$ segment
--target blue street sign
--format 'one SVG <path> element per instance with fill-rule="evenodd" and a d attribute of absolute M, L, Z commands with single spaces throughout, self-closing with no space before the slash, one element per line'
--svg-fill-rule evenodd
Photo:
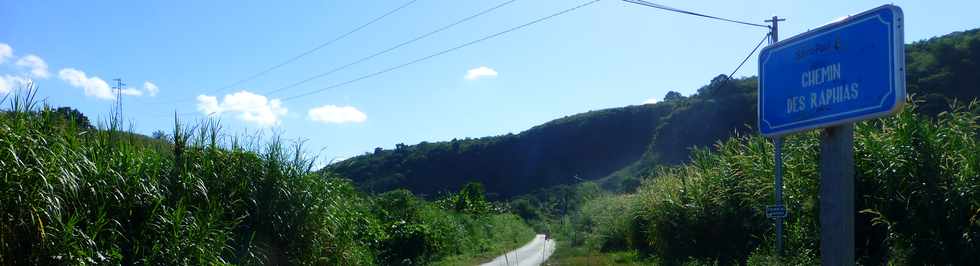
<path fill-rule="evenodd" d="M 766 214 L 767 218 L 775 219 L 776 218 L 786 218 L 788 215 L 787 210 L 784 205 L 776 205 L 772 206 L 767 206 L 765 212 L 766 210 Z"/>
<path fill-rule="evenodd" d="M 759 60 L 758 126 L 764 136 L 774 136 L 879 117 L 894 113 L 902 107 L 906 100 L 904 58 L 903 15 L 899 6 L 885 5 L 784 40 L 764 48 L 760 53 Z"/>

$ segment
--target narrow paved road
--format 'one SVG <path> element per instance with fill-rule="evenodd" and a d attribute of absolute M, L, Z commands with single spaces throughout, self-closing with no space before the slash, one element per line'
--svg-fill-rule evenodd
<path fill-rule="evenodd" d="M 481 265 L 482 266 L 534 266 L 542 264 L 555 251 L 555 242 L 553 239 L 545 240 L 545 235 L 539 233 L 532 241 L 518 249 L 506 253 L 496 258 L 492 261 Z"/>

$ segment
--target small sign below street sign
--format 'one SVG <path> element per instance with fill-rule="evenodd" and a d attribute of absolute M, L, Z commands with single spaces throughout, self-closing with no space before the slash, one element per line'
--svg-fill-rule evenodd
<path fill-rule="evenodd" d="M 773 219 L 778 218 L 786 218 L 788 214 L 786 209 L 784 205 L 775 205 L 773 206 L 767 206 L 766 209 L 766 214 L 767 218 Z"/>
<path fill-rule="evenodd" d="M 758 128 L 764 136 L 773 136 L 842 124 L 889 115 L 900 109 L 906 100 L 904 59 L 903 14 L 898 6 L 886 5 L 795 36 L 764 48 L 759 56 Z"/>

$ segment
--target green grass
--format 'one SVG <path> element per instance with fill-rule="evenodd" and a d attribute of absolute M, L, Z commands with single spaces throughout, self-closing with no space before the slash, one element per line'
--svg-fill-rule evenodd
<path fill-rule="evenodd" d="M 970 265 L 980 264 L 980 206 L 980 103 L 975 102 L 932 117 L 919 115 L 913 105 L 895 116 L 858 123 L 855 130 L 856 242 L 858 262 L 864 264 L 923 265 L 949 264 Z M 588 258 L 613 256 L 594 252 L 637 252 L 641 261 L 654 257 L 664 264 L 777 264 L 771 253 L 773 242 L 772 222 L 764 217 L 764 207 L 772 204 L 772 142 L 758 135 L 746 135 L 719 142 L 713 151 L 702 149 L 693 152 L 690 162 L 682 166 L 663 168 L 646 178 L 636 193 L 595 199 L 587 203 L 569 219 L 578 236 L 571 239 L 573 244 L 590 252 L 578 257 Z M 817 169 L 819 142 L 817 131 L 789 136 L 784 149 L 785 202 L 790 212 L 786 227 L 786 255 L 782 264 L 816 264 L 819 256 L 819 175 Z"/>
<path fill-rule="evenodd" d="M 487 239 L 485 246 L 457 255 L 449 256 L 434 262 L 432 265 L 476 265 L 490 261 L 494 258 L 511 250 L 516 249 L 531 241 L 535 237 L 535 232 L 529 227 L 517 216 L 510 214 L 492 216 L 480 227 L 486 229 L 487 233 L 494 232 Z"/>
<path fill-rule="evenodd" d="M 642 257 L 635 251 L 600 252 L 594 249 L 590 249 L 582 246 L 575 247 L 567 244 L 568 242 L 558 241 L 558 246 L 555 252 L 544 265 L 566 265 L 573 266 L 580 265 L 584 266 L 589 265 L 629 265 L 633 266 L 648 265 L 659 265 L 658 262 L 652 259 Z"/>
<path fill-rule="evenodd" d="M 373 259 L 371 239 L 358 235 L 380 233 L 377 223 L 365 217 L 360 197 L 348 181 L 311 173 L 309 159 L 303 158 L 302 144 L 287 145 L 277 138 L 262 146 L 244 147 L 240 138 L 222 136 L 216 122 L 206 122 L 189 129 L 178 123 L 174 126 L 170 149 L 165 150 L 121 131 L 118 118 L 101 130 L 74 127 L 46 111 L 46 107 L 36 107 L 27 93 L 10 98 L 11 110 L 0 115 L 0 164 L 4 169 L 0 183 L 0 198 L 4 200 L 0 225 L 0 264 L 108 264 L 131 263 L 169 264 L 252 264 L 266 262 L 305 264 L 340 263 L 369 264 Z"/>
<path fill-rule="evenodd" d="M 473 213 L 439 208 L 436 204 L 417 199 L 419 207 L 414 220 L 395 220 L 391 214 L 405 211 L 381 204 L 378 197 L 358 192 L 350 181 L 331 174 L 311 171 L 315 158 L 308 158 L 301 142 L 289 142 L 275 136 L 263 141 L 256 137 L 225 135 L 216 121 L 204 121 L 192 127 L 177 121 L 168 140 L 153 139 L 122 131 L 119 117 L 115 117 L 100 129 L 78 126 L 45 106 L 38 106 L 33 97 L 33 87 L 0 101 L 10 107 L 0 115 L 0 265 L 125 264 L 185 265 L 263 264 L 334 265 L 424 264 L 450 256 L 476 254 L 495 251 L 533 233 L 518 217 L 501 212 Z M 422 253 L 401 252 L 411 247 L 397 243 L 424 243 Z M 406 254 L 392 262 L 390 254 Z"/>

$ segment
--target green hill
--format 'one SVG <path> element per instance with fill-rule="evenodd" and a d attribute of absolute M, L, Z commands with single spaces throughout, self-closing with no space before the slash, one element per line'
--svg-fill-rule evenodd
<path fill-rule="evenodd" d="M 673 109 L 670 104 L 632 106 L 588 112 L 555 120 L 517 134 L 431 143 L 425 142 L 410 146 L 398 144 L 394 150 L 376 149 L 374 153 L 355 157 L 330 166 L 325 169 L 352 179 L 367 191 L 380 192 L 403 187 L 418 193 L 431 195 L 449 190 L 455 190 L 469 181 L 479 181 L 485 185 L 488 191 L 503 196 L 523 194 L 532 189 L 571 182 L 576 179 L 595 179 L 603 177 L 633 162 L 644 153 L 659 119 Z"/>
<path fill-rule="evenodd" d="M 708 147 L 718 141 L 727 139 L 737 132 L 754 132 L 756 121 L 756 99 L 757 79 L 753 77 L 733 79 L 720 74 L 688 98 L 671 91 L 661 103 L 592 111 L 558 119 L 517 134 L 412 145 L 399 144 L 395 150 L 376 149 L 374 153 L 362 155 L 331 165 L 324 169 L 352 179 L 364 190 L 380 192 L 403 187 L 424 195 L 455 190 L 467 182 L 478 181 L 486 185 L 487 191 L 504 197 L 523 194 L 532 190 L 554 185 L 601 179 L 607 188 L 629 189 L 639 184 L 634 177 L 650 173 L 656 166 L 678 164 L 687 161 L 692 147 Z M 980 30 L 975 29 L 920 41 L 907 45 L 908 91 L 918 99 L 920 112 L 932 116 L 946 110 L 952 101 L 971 101 L 980 95 Z"/>

